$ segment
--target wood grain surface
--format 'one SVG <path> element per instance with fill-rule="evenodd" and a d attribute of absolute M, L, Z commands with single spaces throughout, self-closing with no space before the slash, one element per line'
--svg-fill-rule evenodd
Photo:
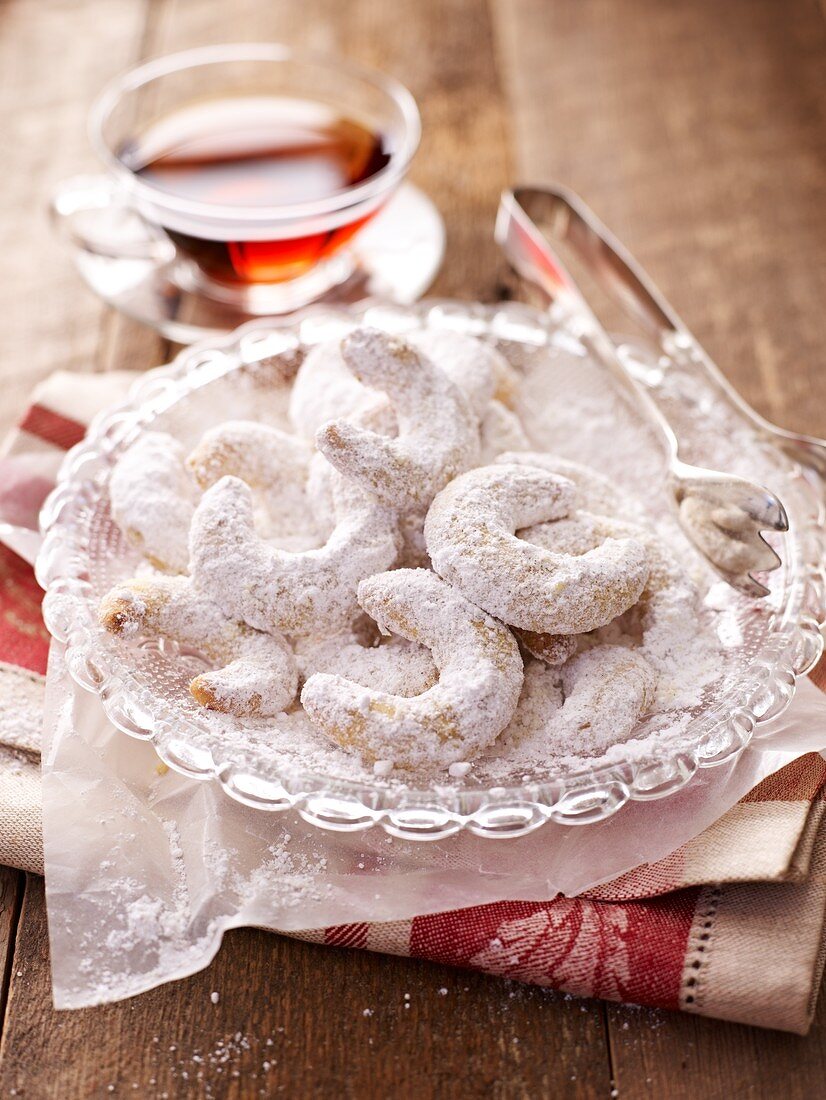
<path fill-rule="evenodd" d="M 725 371 L 760 410 L 790 427 L 826 435 L 826 405 L 821 378 L 826 322 L 826 206 L 823 202 L 826 20 L 816 0 L 479 0 L 233 0 L 6 0 L 0 6 L 0 122 L 10 141 L 0 187 L 5 306 L 0 353 L 0 428 L 14 420 L 34 383 L 53 369 L 97 370 L 155 365 L 170 353 L 164 341 L 103 309 L 84 288 L 50 232 L 44 212 L 49 191 L 61 177 L 95 168 L 83 127 L 89 101 L 106 78 L 143 56 L 221 40 L 273 39 L 347 54 L 393 72 L 412 88 L 422 107 L 425 137 L 412 174 L 440 205 L 448 227 L 449 255 L 433 293 L 491 300 L 502 292 L 502 273 L 491 237 L 498 191 L 514 179 L 556 178 L 578 189 L 645 264 Z M 807 1040 L 690 1017 L 591 1003 L 420 962 L 302 944 L 257 931 L 233 931 L 206 972 L 116 1006 L 59 1014 L 51 1008 L 45 910 L 41 881 L 0 870 L 0 1096 L 75 1097 L 458 1097 L 752 1097 L 821 1095 L 826 1067 L 826 1005 Z"/>

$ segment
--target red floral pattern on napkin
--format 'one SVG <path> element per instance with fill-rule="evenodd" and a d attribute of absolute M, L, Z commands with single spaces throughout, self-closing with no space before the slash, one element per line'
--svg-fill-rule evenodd
<path fill-rule="evenodd" d="M 413 919 L 409 954 L 545 986 L 563 989 L 576 995 L 677 1008 L 687 942 L 692 925 L 698 892 L 697 888 L 654 899 L 619 905 L 601 904 L 585 898 L 559 898 L 550 903 L 505 902 Z"/>

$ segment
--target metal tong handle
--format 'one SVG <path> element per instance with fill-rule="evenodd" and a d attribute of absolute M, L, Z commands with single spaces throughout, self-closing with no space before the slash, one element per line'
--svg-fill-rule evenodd
<path fill-rule="evenodd" d="M 611 239 L 608 231 L 573 193 L 561 188 L 536 188 L 523 187 L 502 193 L 495 231 L 496 238 L 517 274 L 542 291 L 549 304 L 556 305 L 576 329 L 577 337 L 630 395 L 659 433 L 670 458 L 678 459 L 679 444 L 674 431 L 649 393 L 631 377 L 619 359 L 617 347 L 552 246 L 554 240 L 566 241 L 615 300 L 632 311 L 657 340 L 671 322 L 654 296 L 656 292 L 644 283 L 645 275 L 637 276 L 619 253 L 622 246 Z"/>
<path fill-rule="evenodd" d="M 640 265 L 576 193 L 559 186 L 523 187 L 502 193 L 496 227 L 496 239 L 519 274 L 545 292 L 551 302 L 564 301 L 592 331 L 595 325 L 602 335 L 591 334 L 589 342 L 607 366 L 606 355 L 616 356 L 616 348 L 553 249 L 553 241 L 567 243 L 609 298 L 639 324 L 655 346 L 668 360 L 688 370 L 701 371 L 722 397 L 777 446 L 787 445 L 793 460 L 808 462 L 822 477 L 826 477 L 825 441 L 779 428 L 757 413 L 728 381 Z M 636 385 L 638 395 L 646 395 L 649 413 L 656 410 L 659 423 L 664 418 L 642 386 Z M 672 440 L 675 436 L 666 423 L 665 427 Z"/>
<path fill-rule="evenodd" d="M 556 240 L 569 244 L 609 296 L 639 322 L 660 347 L 668 343 L 668 338 L 688 333 L 683 324 L 643 270 L 583 201 L 570 190 L 556 186 L 540 187 L 520 187 L 502 194 L 496 232 L 497 239 L 516 265 L 519 258 L 511 249 L 511 220 L 518 233 L 523 233 L 546 254 L 551 253 L 559 270 L 552 275 L 562 277 L 566 292 L 572 291 L 588 312 L 592 312 L 557 256 L 552 253 L 552 242 Z"/>

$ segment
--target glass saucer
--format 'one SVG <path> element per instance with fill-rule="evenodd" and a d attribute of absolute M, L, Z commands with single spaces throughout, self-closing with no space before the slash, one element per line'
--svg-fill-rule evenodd
<path fill-rule="evenodd" d="M 245 304 L 219 298 L 191 261 L 181 259 L 169 239 L 150 236 L 151 230 L 121 198 L 117 185 L 105 175 L 77 177 L 62 184 L 52 201 L 52 216 L 82 277 L 95 294 L 112 307 L 181 344 L 224 335 L 260 316 L 288 312 L 311 299 L 315 305 L 349 306 L 373 297 L 409 305 L 425 293 L 441 266 L 446 238 L 443 221 L 433 202 L 413 184 L 403 183 L 381 213 L 356 237 L 351 247 L 326 263 L 323 270 L 304 277 L 295 289 L 297 301 L 291 301 L 287 286 L 280 288 L 282 308 L 271 309 L 262 293 L 257 304 L 255 288 Z M 317 278 L 321 292 L 314 294 L 309 281 Z M 152 258 L 136 258 L 142 250 Z"/>
<path fill-rule="evenodd" d="M 783 499 L 791 528 L 775 540 L 783 565 L 765 577 L 771 593 L 762 602 L 744 598 L 707 569 L 699 590 L 725 654 L 720 677 L 672 734 L 640 724 L 630 740 L 616 746 L 611 758 L 544 767 L 529 773 L 503 756 L 507 771 L 448 780 L 447 775 L 405 778 L 368 774 L 353 756 L 332 760 L 333 746 L 324 739 L 323 762 L 305 739 L 293 737 L 287 716 L 269 721 L 217 716 L 196 705 L 187 687 L 193 675 L 204 668 L 197 656 L 153 638 L 124 641 L 105 632 L 96 618 L 101 597 L 117 582 L 133 575 L 139 559 L 111 518 L 108 481 L 117 458 L 143 431 L 166 430 L 191 447 L 211 425 L 236 416 L 284 425 L 291 378 L 309 348 L 364 324 L 402 333 L 422 328 L 447 328 L 477 336 L 501 350 L 530 387 L 532 417 L 553 417 L 564 392 L 588 411 L 588 421 L 555 440 L 556 454 L 585 461 L 585 426 L 606 425 L 604 405 L 614 384 L 561 319 L 515 303 L 493 306 L 427 300 L 411 307 L 375 303 L 345 310 L 314 306 L 289 318 L 254 321 L 228 337 L 184 350 L 172 364 L 141 376 L 126 403 L 97 417 L 84 441 L 68 453 L 59 480 L 42 513 L 43 544 L 37 566 L 47 627 L 66 648 L 67 666 L 76 683 L 98 695 L 111 722 L 129 736 L 151 741 L 164 763 L 192 778 L 218 781 L 234 800 L 268 811 L 294 809 L 307 821 L 324 828 L 351 831 L 378 826 L 395 836 L 427 841 L 465 830 L 487 838 L 517 837 L 549 822 L 581 826 L 607 819 L 629 801 L 663 799 L 684 787 L 700 770 L 730 763 L 794 697 L 796 679 L 811 669 L 824 650 L 820 627 L 826 617 L 826 493 L 817 472 L 800 467 L 760 439 L 733 403 L 726 403 L 695 367 L 659 358 L 647 363 L 644 349 L 626 346 L 629 363 L 661 401 L 685 442 L 689 458 L 739 473 L 748 468 Z M 633 454 L 627 486 L 654 516 L 669 509 L 659 470 L 663 458 L 632 405 L 611 412 L 610 455 Z"/>

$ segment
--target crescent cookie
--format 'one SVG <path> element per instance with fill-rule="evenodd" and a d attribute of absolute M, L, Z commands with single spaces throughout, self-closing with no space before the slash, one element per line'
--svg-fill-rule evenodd
<path fill-rule="evenodd" d="M 381 434 L 396 436 L 397 427 L 387 396 L 370 389 L 355 378 L 348 368 L 342 355 L 340 340 L 331 340 L 318 345 L 309 351 L 296 377 L 290 400 L 290 418 L 296 430 L 310 440 L 328 420 L 340 417 L 350 419 L 370 413 L 383 406 L 390 415 L 388 424 Z M 465 393 L 477 417 L 483 417 L 490 401 L 497 395 L 510 396 L 513 372 L 501 354 L 488 345 L 470 336 L 452 330 L 427 328 L 412 331 L 404 336 Z"/>
<path fill-rule="evenodd" d="M 227 475 L 206 491 L 195 513 L 191 531 L 191 561 L 193 578 L 200 589 L 208 592 L 226 614 L 262 631 L 283 631 L 290 634 L 314 634 L 323 629 L 335 631 L 349 623 L 357 611 L 356 593 L 359 581 L 366 575 L 392 567 L 398 554 L 398 535 L 395 514 L 337 478 L 334 490 L 337 523 L 324 546 L 300 552 L 285 551 L 268 542 L 256 531 L 252 490 L 244 481 Z"/>
<path fill-rule="evenodd" d="M 184 465 L 185 452 L 183 446 L 172 436 L 162 432 L 146 432 L 118 460 L 111 475 L 109 488 L 112 516 L 131 544 L 143 554 L 155 568 L 174 573 L 185 573 L 188 566 L 188 532 L 199 494 Z"/>
<path fill-rule="evenodd" d="M 599 547 L 607 537 L 637 537 L 640 531 L 604 518 L 578 511 L 575 516 L 522 529 L 518 532 L 521 539 L 557 552 L 574 555 L 582 555 Z M 534 657 L 553 667 L 561 666 L 573 656 L 577 649 L 577 634 L 544 633 L 514 628 L 514 632 L 525 649 Z M 647 543 L 640 537 L 640 542 L 647 547 Z M 645 588 L 640 598 L 644 598 Z"/>
<path fill-rule="evenodd" d="M 495 459 L 502 451 L 517 447 L 528 447 L 529 443 L 517 414 L 496 400 L 491 398 L 480 421 L 480 446 L 479 463 L 484 464 Z M 406 512 L 399 517 L 403 543 L 399 564 L 413 567 L 429 565 L 423 531 L 426 514 L 426 510 L 415 512 Z"/>
<path fill-rule="evenodd" d="M 204 707 L 241 717 L 250 716 L 266 717 L 280 713 L 294 701 L 298 685 L 297 665 L 291 651 L 281 635 L 261 633 L 228 618 L 207 595 L 196 590 L 189 577 L 160 577 L 137 579 L 119 584 L 104 597 L 99 608 L 99 621 L 109 632 L 124 637 L 134 637 L 141 634 L 170 638 L 184 646 L 193 648 L 220 667 L 195 678 L 190 685 L 191 694 Z"/>
<path fill-rule="evenodd" d="M 313 440 L 317 431 L 326 423 L 338 417 L 349 417 L 371 410 L 377 406 L 387 405 L 386 397 L 362 385 L 349 370 L 342 356 L 340 339 L 333 339 L 317 345 L 309 350 L 299 369 L 290 395 L 289 418 L 295 430 L 309 440 Z"/>
<path fill-rule="evenodd" d="M 476 416 L 481 420 L 494 396 L 498 379 L 508 368 L 501 354 L 488 345 L 470 336 L 448 329 L 428 328 L 411 332 L 404 337 L 464 392 Z"/>
<path fill-rule="evenodd" d="M 320 428 L 315 439 L 319 449 L 342 474 L 399 512 L 425 509 L 438 491 L 451 479 L 474 463 L 480 450 L 479 422 L 466 396 L 438 367 L 406 341 L 373 329 L 357 329 L 342 341 L 342 354 L 347 365 L 360 382 L 386 393 L 397 416 L 398 436 L 392 439 L 340 417 Z"/>
<path fill-rule="evenodd" d="M 561 669 L 551 668 L 539 661 L 528 660 L 525 665 L 524 686 L 514 718 L 495 745 L 503 757 L 515 751 L 532 758 L 538 765 L 546 755 L 552 757 L 569 742 L 574 752 L 597 753 L 628 738 L 637 724 L 654 706 L 658 679 L 656 671 L 640 652 L 623 646 L 601 645 L 578 654 Z"/>
<path fill-rule="evenodd" d="M 564 725 L 579 737 L 585 732 L 592 751 L 598 751 L 626 738 L 651 707 L 655 698 L 658 678 L 654 669 L 639 651 L 621 646 L 603 645 L 584 651 L 566 663 L 561 670 L 562 686 L 565 698 L 561 714 Z"/>
<path fill-rule="evenodd" d="M 319 531 L 306 496 L 306 490 L 313 451 L 312 445 L 305 440 L 262 423 L 242 420 L 226 422 L 206 432 L 185 462 L 202 490 L 206 490 L 223 476 L 237 476 L 249 485 L 260 505 L 256 517 L 263 533 L 284 549 L 305 550 L 319 545 Z"/>
<path fill-rule="evenodd" d="M 198 444 L 187 458 L 186 463 L 202 490 L 208 488 L 223 476 L 236 476 L 247 482 L 251 488 L 272 491 L 298 484 L 303 485 L 313 450 L 309 443 L 271 426 L 253 421 L 238 420 L 225 422 L 205 432 Z"/>
<path fill-rule="evenodd" d="M 503 453 L 495 461 L 534 465 L 569 478 L 576 484 L 578 501 L 590 512 L 600 514 L 590 516 L 591 540 L 586 529 L 579 532 L 581 550 L 594 549 L 606 537 L 633 538 L 645 547 L 649 565 L 649 576 L 638 603 L 644 635 L 643 648 L 649 660 L 657 665 L 671 659 L 670 646 L 662 640 L 676 623 L 689 621 L 696 614 L 698 597 L 695 587 L 678 561 L 668 551 L 661 538 L 648 527 L 613 518 L 616 511 L 627 506 L 621 490 L 606 478 L 587 467 L 547 453 Z M 551 664 L 563 663 L 549 658 L 559 654 L 557 644 L 562 637 L 538 634 L 527 637 L 525 632 L 516 631 L 520 641 L 532 655 Z M 519 531 L 520 537 L 545 546 L 542 525 L 536 528 Z M 661 650 L 667 654 L 665 659 L 654 656 Z"/>
<path fill-rule="evenodd" d="M 332 487 L 335 480 L 342 477 L 321 452 L 316 452 L 310 464 L 310 472 L 307 487 L 307 494 L 315 521 L 322 532 L 329 535 L 335 525 Z M 396 566 L 416 567 L 429 565 L 424 544 L 423 528 L 426 508 L 414 511 L 404 511 L 397 513 L 398 524 L 401 543 Z"/>
<path fill-rule="evenodd" d="M 485 465 L 499 460 L 504 452 L 509 453 L 527 451 L 530 444 L 518 415 L 498 400 L 492 400 L 487 407 L 481 421 L 481 441 L 480 464 Z"/>
<path fill-rule="evenodd" d="M 311 458 L 306 488 L 307 495 L 314 519 L 321 531 L 329 535 L 335 525 L 334 484 L 342 480 L 341 475 L 321 452 L 316 451 Z M 351 419 L 353 423 L 384 435 L 395 435 L 397 430 L 395 418 L 389 403 L 382 403 L 352 415 Z M 419 518 L 423 524 L 423 515 Z"/>
<path fill-rule="evenodd" d="M 434 569 L 479 606 L 511 625 L 534 632 L 554 634 L 579 634 L 607 624 L 637 602 L 649 574 L 645 549 L 634 538 L 606 539 L 600 546 L 578 555 L 555 546 L 555 521 L 564 520 L 573 510 L 576 489 L 570 480 L 534 467 L 499 464 L 473 470 L 455 479 L 435 498 L 425 521 L 425 541 Z M 544 522 L 552 547 L 535 545 L 517 537 L 515 531 Z M 577 521 L 570 519 L 561 533 L 567 534 Z"/>
<path fill-rule="evenodd" d="M 359 602 L 384 631 L 392 631 L 431 650 L 439 676 L 437 684 L 421 694 L 408 697 L 368 688 L 338 675 L 318 674 L 308 678 L 300 698 L 309 718 L 342 748 L 358 751 L 369 762 L 387 758 L 399 766 L 413 769 L 434 763 L 441 766 L 469 759 L 491 744 L 514 716 L 524 675 L 519 649 L 510 631 L 470 602 L 430 571 L 402 569 L 367 578 L 359 587 Z"/>
<path fill-rule="evenodd" d="M 607 539 L 632 539 L 644 547 L 649 567 L 648 576 L 637 603 L 643 633 L 641 647 L 643 651 L 657 652 L 661 650 L 668 656 L 668 646 L 664 650 L 659 640 L 677 622 L 685 622 L 695 615 L 697 600 L 696 589 L 679 564 L 667 551 L 657 534 L 642 526 L 613 518 L 579 512 L 574 521 L 563 520 L 553 524 L 541 524 L 521 531 L 519 535 L 533 544 L 574 554 L 583 554 L 592 551 Z M 537 634 L 528 639 L 522 631 L 519 638 L 533 655 L 544 659 L 542 649 L 550 650 L 560 638 L 549 635 Z"/>
<path fill-rule="evenodd" d="M 318 673 L 338 673 L 367 687 L 402 696 L 419 695 L 434 685 L 439 677 L 429 649 L 396 635 L 381 640 L 378 644 L 366 645 L 351 632 L 296 639 L 295 651 L 301 677 L 305 680 Z"/>

